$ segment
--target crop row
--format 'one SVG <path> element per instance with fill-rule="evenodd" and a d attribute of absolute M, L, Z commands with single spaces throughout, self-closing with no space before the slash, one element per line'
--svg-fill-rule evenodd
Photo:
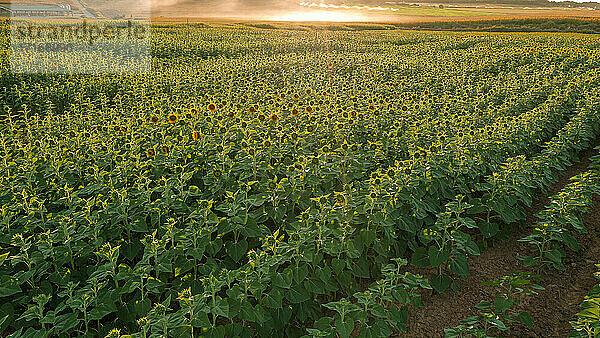
<path fill-rule="evenodd" d="M 570 323 L 575 330 L 568 336 L 572 338 L 582 338 L 597 337 L 600 333 L 600 283 L 599 281 L 585 297 L 583 302 L 581 304 L 582 310 L 577 315 L 577 320 Z M 600 272 L 595 272 L 596 279 L 600 279 Z M 595 265 L 600 269 L 600 263 Z"/>
<path fill-rule="evenodd" d="M 581 303 L 582 311 L 577 314 L 577 320 L 570 323 L 575 330 L 568 336 L 581 338 L 586 337 L 594 337 L 600 335 L 600 283 L 597 283 L 585 297 L 583 302 Z M 596 156 L 591 159 L 592 163 L 590 166 L 596 175 L 597 176 L 600 169 L 600 156 Z M 589 200 L 585 200 L 586 204 L 591 207 L 594 204 L 589 203 Z M 600 279 L 600 272 L 595 273 L 596 278 Z M 600 269 L 600 263 L 595 265 Z M 596 182 L 596 190 L 598 186 L 598 182 Z M 599 194 L 597 190 L 595 194 Z"/>
<path fill-rule="evenodd" d="M 582 220 L 582 215 L 594 205 L 593 197 L 600 194 L 600 178 L 597 173 L 599 157 L 595 156 L 591 160 L 590 170 L 571 178 L 569 183 L 558 193 L 550 197 L 550 203 L 546 208 L 536 214 L 538 221 L 529 236 L 519 240 L 532 244 L 534 256 L 519 257 L 526 267 L 537 266 L 538 270 L 544 267 L 553 267 L 564 271 L 562 260 L 565 256 L 562 245 L 578 253 L 579 246 L 571 231 L 571 227 L 578 232 L 587 232 Z M 577 159 L 579 152 L 591 146 L 597 139 L 600 126 L 597 110 L 599 106 L 596 95 L 592 94 L 581 110 L 557 135 L 552 141 L 548 142 L 540 153 L 530 160 L 521 159 L 517 167 L 504 177 L 509 177 L 520 183 L 511 185 L 503 183 L 513 189 L 504 189 L 504 196 L 510 196 L 509 192 L 518 197 L 518 203 L 530 206 L 534 195 L 545 192 L 550 185 L 557 180 L 557 171 L 564 171 L 567 166 Z M 531 328 L 533 323 L 529 314 L 524 312 L 517 315 L 514 309 L 519 303 L 519 294 L 534 295 L 536 290 L 544 288 L 531 283 L 531 274 L 523 273 L 503 277 L 502 279 L 483 284 L 503 288 L 512 292 L 499 294 L 492 304 L 485 301 L 475 306 L 483 312 L 478 315 L 464 319 L 459 326 L 446 330 L 446 337 L 458 337 L 483 334 L 488 335 L 492 329 L 503 331 L 509 329 L 507 324 L 517 320 Z M 594 299 L 596 293 L 592 292 L 583 304 L 584 310 L 578 314 L 578 321 L 572 324 L 577 331 L 572 336 L 595 337 L 594 326 L 598 324 L 598 317 L 594 310 L 597 306 Z M 519 207 L 513 204 L 512 208 Z"/>
<path fill-rule="evenodd" d="M 571 233 L 569 228 L 573 228 L 580 232 L 587 232 L 582 220 L 582 215 L 588 211 L 594 206 L 594 195 L 600 195 L 600 177 L 597 172 L 599 156 L 592 158 L 593 165 L 590 170 L 571 178 L 569 183 L 560 191 L 551 197 L 549 205 L 535 215 L 539 220 L 533 229 L 530 235 L 520 240 L 532 244 L 535 253 L 534 257 L 520 257 L 526 267 L 537 266 L 538 273 L 544 268 L 552 267 L 561 270 L 566 269 L 561 262 L 565 255 L 562 244 L 574 251 L 579 253 L 579 247 L 577 241 Z M 518 321 L 532 328 L 534 324 L 528 312 L 522 312 L 517 314 L 516 310 L 521 300 L 520 295 L 534 296 L 542 287 L 531 282 L 533 277 L 531 273 L 514 273 L 500 279 L 485 283 L 482 285 L 504 288 L 504 292 L 496 296 L 493 302 L 483 301 L 475 307 L 482 311 L 477 315 L 463 319 L 461 324 L 450 329 L 445 329 L 446 337 L 488 336 L 494 332 L 505 331 L 509 329 L 509 324 Z M 577 314 L 577 320 L 571 323 L 574 329 L 570 337 L 594 337 L 598 334 L 599 316 L 598 287 L 597 284 L 585 298 L 582 304 L 583 310 Z"/>
<path fill-rule="evenodd" d="M 417 248 L 412 258 L 413 264 L 420 266 L 440 266 L 450 259 L 450 270 L 463 278 L 468 271 L 467 254 L 478 254 L 479 250 L 469 236 L 460 229 L 478 228 L 485 239 L 498 234 L 503 223 L 508 224 L 524 220 L 525 212 L 522 206 L 531 204 L 534 195 L 552 182 L 555 176 L 551 169 L 561 162 L 563 166 L 594 139 L 598 128 L 596 109 L 597 103 L 594 97 L 587 97 L 578 103 L 580 111 L 562 128 L 556 136 L 544 144 L 540 153 L 527 160 L 525 155 L 509 158 L 506 163 L 497 166 L 498 170 L 487 176 L 480 182 L 476 176 L 471 176 L 474 182 L 461 192 L 466 194 L 467 200 L 459 194 L 459 199 L 446 206 L 446 210 L 438 215 L 435 225 L 423 228 L 419 238 L 424 246 L 433 241 L 433 246 Z M 449 276 L 434 275 L 438 291 L 443 291 L 449 286 L 450 280 Z M 479 194 L 468 193 L 469 189 Z M 508 141 L 503 145 L 511 145 Z M 518 133 L 514 136 L 518 140 Z"/>
<path fill-rule="evenodd" d="M 525 266 L 538 266 L 549 265 L 560 270 L 565 270 L 562 260 L 565 255 L 559 244 L 563 244 L 575 252 L 579 252 L 579 246 L 570 229 L 571 228 L 581 233 L 587 232 L 581 216 L 593 206 L 593 196 L 600 194 L 600 178 L 596 171 L 589 171 L 573 177 L 568 185 L 556 195 L 551 197 L 550 205 L 536 215 L 540 220 L 536 225 L 533 232 L 519 241 L 526 242 L 535 247 L 534 255 L 521 257 Z"/>
<path fill-rule="evenodd" d="M 444 292 L 450 285 L 453 279 L 445 273 L 441 273 L 447 269 L 456 275 L 465 277 L 468 272 L 467 255 L 479 255 L 479 246 L 462 230 L 479 226 L 484 237 L 491 237 L 498 231 L 502 222 L 511 223 L 524 220 L 524 211 L 516 216 L 510 218 L 498 211 L 498 204 L 494 200 L 509 200 L 513 194 L 521 197 L 509 207 L 515 209 L 522 206 L 517 203 L 531 206 L 532 197 L 546 188 L 557 179 L 555 170 L 562 170 L 574 160 L 580 151 L 589 147 L 596 138 L 599 124 L 597 111 L 598 105 L 595 94 L 581 101 L 578 112 L 552 140 L 544 144 L 542 151 L 528 161 L 521 155 L 520 166 L 514 170 L 514 166 L 503 165 L 499 174 L 491 175 L 483 186 L 487 194 L 496 199 L 482 197 L 477 206 L 466 203 L 464 196 L 459 195 L 456 201 L 447 204 L 445 212 L 439 214 L 435 226 L 425 229 L 421 238 L 424 244 L 433 243 L 428 249 L 417 249 L 412 260 L 414 265 L 438 267 L 438 272 L 430 275 L 430 283 L 437 292 Z M 573 199 L 591 201 L 591 191 L 597 191 L 597 178 L 591 173 L 582 174 L 580 179 L 575 179 L 577 184 L 583 181 L 585 189 L 580 189 L 581 185 L 570 184 L 560 196 L 570 192 Z M 495 285 L 514 284 L 519 287 L 530 282 L 523 276 L 515 276 L 499 281 Z M 480 317 L 476 316 L 467 321 L 470 326 L 456 328 L 447 333 L 451 336 L 469 327 L 473 334 L 473 325 L 479 325 Z M 494 307 L 482 304 L 482 309 L 505 316 L 511 305 Z M 508 327 L 499 319 L 484 317 L 493 322 L 485 321 L 486 326 L 499 328 L 505 331 Z M 556 264 L 560 264 L 561 251 L 545 246 L 545 256 L 559 260 Z M 559 222 L 564 215 L 551 214 L 553 210 L 548 210 L 539 214 L 547 214 L 547 222 Z M 518 316 L 519 321 L 532 326 L 529 314 L 522 312 Z M 501 303 L 512 302 L 515 295 L 503 295 L 496 301 Z M 498 219 L 494 227 L 489 226 L 493 211 Z M 573 238 L 566 229 L 561 229 L 562 238 Z M 352 303 L 344 298 L 341 302 L 345 301 L 348 309 L 352 309 Z M 372 284 L 368 291 L 375 291 L 379 282 Z M 514 181 L 504 182 L 497 177 L 510 178 Z M 479 210 L 468 215 L 466 211 L 476 208 Z M 483 219 L 478 219 L 472 214 L 479 214 Z M 590 190 L 590 196 L 581 194 Z M 536 293 L 529 289 L 528 294 Z M 371 318 L 379 318 L 376 314 Z M 510 174 L 505 172 L 510 168 Z"/>

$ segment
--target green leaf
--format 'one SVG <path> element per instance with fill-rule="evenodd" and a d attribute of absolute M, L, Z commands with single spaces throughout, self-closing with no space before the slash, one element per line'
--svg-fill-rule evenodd
<path fill-rule="evenodd" d="M 500 330 L 504 331 L 508 329 L 508 327 L 500 320 L 493 316 L 491 317 L 486 319 L 486 321 L 497 327 Z"/>
<path fill-rule="evenodd" d="M 309 335 L 302 336 L 301 338 L 323 337 L 327 337 L 331 336 L 330 332 L 328 331 L 324 331 L 316 329 L 310 328 L 306 328 L 306 329 L 309 334 Z"/>
<path fill-rule="evenodd" d="M 447 246 L 443 248 L 439 248 L 435 245 L 433 245 L 429 247 L 428 254 L 429 262 L 432 267 L 435 267 L 440 265 L 447 261 L 450 257 L 451 251 L 449 246 Z"/>
<path fill-rule="evenodd" d="M 418 247 L 414 252 L 411 258 L 411 264 L 417 267 L 425 267 L 429 266 L 429 259 L 427 249 L 423 247 Z"/>
<path fill-rule="evenodd" d="M 0 297 L 7 297 L 13 295 L 22 291 L 16 280 L 10 276 L 5 275 L 1 277 L 0 278 Z"/>
<path fill-rule="evenodd" d="M 141 317 L 144 317 L 147 313 L 151 307 L 151 301 L 147 298 L 142 301 L 143 300 L 136 300 L 133 304 L 133 309 L 135 313 Z"/>
<path fill-rule="evenodd" d="M 490 238 L 497 234 L 499 230 L 499 225 L 496 223 L 491 223 L 487 222 L 483 221 L 485 222 L 480 222 L 478 226 L 482 234 L 485 238 Z"/>
<path fill-rule="evenodd" d="M 382 305 L 378 303 L 376 303 L 372 305 L 371 310 L 371 315 L 375 317 L 382 318 L 386 318 L 388 315 L 388 313 L 385 307 Z"/>
<path fill-rule="evenodd" d="M 146 233 L 149 231 L 144 215 L 143 219 L 142 217 L 135 219 L 131 222 L 129 223 L 131 228 L 131 231 L 136 232 L 142 233 Z"/>
<path fill-rule="evenodd" d="M 254 307 L 254 315 L 256 319 L 255 322 L 262 326 L 264 324 L 269 320 L 270 316 L 268 316 L 268 312 L 265 310 L 266 309 L 258 304 Z"/>
<path fill-rule="evenodd" d="M 350 337 L 351 334 L 354 329 L 354 321 L 350 319 L 346 318 L 345 322 L 340 322 L 342 321 L 336 322 L 336 323 L 335 327 L 338 332 L 342 338 L 346 338 Z"/>
<path fill-rule="evenodd" d="M 55 320 L 54 324 L 54 328 L 60 332 L 65 332 L 73 328 L 79 324 L 79 321 L 77 313 L 68 313 L 70 314 L 61 315 L 56 317 Z"/>
<path fill-rule="evenodd" d="M 492 304 L 488 301 L 482 301 L 476 305 L 474 306 L 478 309 L 482 310 L 486 310 L 490 309 L 491 305 Z"/>
<path fill-rule="evenodd" d="M 408 316 L 408 306 L 403 306 L 398 309 L 394 306 L 391 306 L 389 310 L 389 323 L 401 332 L 406 332 L 406 324 Z"/>
<path fill-rule="evenodd" d="M 506 298 L 502 296 L 497 296 L 494 300 L 494 306 L 496 313 L 500 314 L 504 312 L 512 306 L 513 302 L 514 301 L 510 298 Z"/>
<path fill-rule="evenodd" d="M 357 286 L 356 281 L 351 272 L 346 270 L 347 271 L 342 272 L 336 279 L 337 282 L 340 286 L 340 291 L 341 291 L 346 294 L 349 295 L 353 294 L 356 287 Z"/>
<path fill-rule="evenodd" d="M 2 266 L 4 262 L 7 258 L 9 254 L 8 252 L 5 253 L 0 255 L 0 266 Z M 1 327 L 1 323 L 0 325 Z"/>
<path fill-rule="evenodd" d="M 553 262 L 552 264 L 555 269 L 562 271 L 566 270 L 566 268 L 563 264 L 562 262 Z"/>
<path fill-rule="evenodd" d="M 459 338 L 460 336 L 460 331 L 457 331 L 463 326 L 457 326 L 457 328 L 445 328 L 444 331 L 444 337 L 447 338 Z"/>
<path fill-rule="evenodd" d="M 211 308 L 210 312 L 214 314 L 228 318 L 229 318 L 229 304 L 226 299 L 222 299 L 218 296 L 214 297 L 217 299 L 216 302 L 215 306 Z"/>
<path fill-rule="evenodd" d="M 365 256 L 362 256 L 356 263 L 352 264 L 352 270 L 353 274 L 357 277 L 364 278 L 370 278 L 369 263 Z"/>
<path fill-rule="evenodd" d="M 239 317 L 240 319 L 251 322 L 255 322 L 257 321 L 254 309 L 251 304 L 249 300 L 245 299 L 244 299 L 240 308 Z"/>
<path fill-rule="evenodd" d="M 298 284 L 297 284 L 293 286 L 288 290 L 287 290 L 285 298 L 289 301 L 294 304 L 301 303 L 308 300 L 310 298 L 307 291 L 306 291 L 302 285 Z"/>
<path fill-rule="evenodd" d="M 379 331 L 379 336 L 382 337 L 390 337 L 393 333 L 392 329 L 386 320 L 382 318 L 378 320 L 376 325 Z"/>
<path fill-rule="evenodd" d="M 562 239 L 562 240 L 570 249 L 574 251 L 578 251 L 579 250 L 579 246 L 577 241 L 569 230 L 564 230 L 561 235 Z"/>
<path fill-rule="evenodd" d="M 160 280 L 153 277 L 148 277 L 147 281 L 146 288 L 149 292 L 156 294 L 160 294 L 164 288 L 165 284 L 165 283 Z M 170 268 L 168 271 L 171 272 Z M 159 264 L 157 267 L 160 266 Z"/>
<path fill-rule="evenodd" d="M 26 332 L 21 335 L 20 334 L 20 338 L 36 338 L 48 336 L 45 330 L 37 330 L 30 327 L 31 328 L 28 328 Z"/>
<path fill-rule="evenodd" d="M 253 195 L 255 196 L 249 196 L 247 200 L 246 201 L 253 206 L 257 207 L 262 205 L 267 200 L 262 197 L 263 196 L 257 195 Z"/>
<path fill-rule="evenodd" d="M 166 326 L 172 328 L 183 328 L 188 325 L 186 318 L 177 314 L 166 314 L 164 318 L 166 321 Z M 191 330 L 187 332 L 191 333 Z"/>
<path fill-rule="evenodd" d="M 477 316 L 473 316 L 465 318 L 461 320 L 461 323 L 467 325 L 472 326 L 478 323 L 479 321 L 479 316 L 475 315 Z M 488 301 L 487 303 L 489 303 Z"/>
<path fill-rule="evenodd" d="M 0 327 L 1 329 L 4 323 L 5 323 L 9 316 L 10 315 L 7 315 L 3 317 L 0 320 Z M 0 330 L 0 334 L 2 331 L 3 330 Z"/>
<path fill-rule="evenodd" d="M 250 328 L 246 327 L 241 323 L 230 323 L 225 326 L 226 328 L 226 337 L 246 337 L 251 336 L 251 332 Z"/>
<path fill-rule="evenodd" d="M 424 307 L 424 304 L 420 296 L 421 295 L 416 295 L 416 296 L 411 298 L 411 302 L 410 302 L 413 306 L 418 308 L 423 307 Z"/>
<path fill-rule="evenodd" d="M 14 309 L 13 305 L 9 302 L 7 302 L 1 305 L 0 306 L 0 317 L 4 318 L 4 317 L 8 318 L 3 320 L 5 321 L 0 325 L 0 334 L 10 325 L 13 323 L 14 319 Z"/>
<path fill-rule="evenodd" d="M 356 238 L 356 244 L 357 248 L 362 249 L 368 248 L 371 244 L 376 238 L 376 234 L 374 231 L 370 230 L 362 229 Z"/>
<path fill-rule="evenodd" d="M 474 241 L 470 240 L 466 243 L 465 248 L 465 250 L 470 254 L 475 256 L 476 255 L 480 255 L 480 251 L 478 246 Z"/>
<path fill-rule="evenodd" d="M 206 250 L 210 255 L 214 256 L 222 249 L 223 245 L 223 240 L 219 238 L 218 239 L 210 241 L 207 246 L 206 249 Z"/>
<path fill-rule="evenodd" d="M 98 320 L 113 312 L 114 312 L 118 311 L 114 303 L 110 302 L 103 302 L 89 312 L 88 319 L 91 320 Z"/>
<path fill-rule="evenodd" d="M 380 334 L 379 329 L 373 326 L 363 325 L 365 326 L 361 326 L 360 331 L 359 338 L 380 338 Z"/>
<path fill-rule="evenodd" d="M 453 290 L 457 292 L 460 292 L 462 288 L 463 285 L 461 279 L 454 279 L 451 284 L 452 291 Z"/>
<path fill-rule="evenodd" d="M 416 234 L 420 228 L 421 224 L 420 224 L 419 220 L 415 219 L 415 217 L 400 217 L 398 221 L 398 225 L 400 229 L 406 231 L 411 234 Z"/>
<path fill-rule="evenodd" d="M 431 284 L 434 289 L 439 293 L 443 292 L 449 287 L 451 282 L 451 278 L 449 276 L 443 275 L 432 274 L 431 277 Z"/>
<path fill-rule="evenodd" d="M 331 269 L 328 267 L 330 266 L 326 266 L 322 268 L 318 268 L 316 271 L 316 274 L 319 279 L 325 283 L 327 283 L 331 281 Z"/>
<path fill-rule="evenodd" d="M 462 224 L 468 228 L 477 228 L 477 224 L 476 223 L 473 219 L 469 218 L 461 218 L 460 220 Z"/>
<path fill-rule="evenodd" d="M 331 264 L 333 269 L 337 276 L 338 275 L 342 272 L 341 271 L 346 267 L 346 265 L 345 261 L 337 258 L 333 258 Z"/>
<path fill-rule="evenodd" d="M 533 328 L 533 322 L 531 317 L 529 313 L 527 312 L 521 312 L 517 317 L 518 320 L 525 325 L 530 328 Z"/>
<path fill-rule="evenodd" d="M 333 318 L 329 317 L 324 317 L 314 322 L 314 327 L 320 330 L 324 330 L 331 329 L 331 324 L 333 320 Z"/>
<path fill-rule="evenodd" d="M 228 303 L 229 309 L 229 318 L 233 318 L 237 316 L 239 314 L 241 306 L 241 299 L 236 299 L 227 297 L 226 299 Z"/>
<path fill-rule="evenodd" d="M 304 263 L 302 263 L 298 268 L 294 270 L 295 274 L 295 279 L 297 283 L 300 283 L 308 276 L 309 272 L 308 265 Z"/>
<path fill-rule="evenodd" d="M 402 287 L 399 287 L 392 291 L 392 294 L 395 299 L 402 304 L 408 304 L 410 301 L 410 296 L 406 290 Z"/>
<path fill-rule="evenodd" d="M 315 277 L 308 277 L 303 283 L 304 286 L 306 290 L 308 290 L 313 294 L 324 294 L 326 293 L 325 288 L 325 283 L 324 283 L 319 279 Z"/>
<path fill-rule="evenodd" d="M 231 257 L 234 262 L 237 263 L 246 255 L 246 251 L 248 247 L 248 242 L 244 239 L 242 240 L 238 242 L 227 242 L 226 246 L 225 244 L 226 252 L 230 258 Z"/>
<path fill-rule="evenodd" d="M 477 198 L 473 198 L 468 202 L 474 206 L 470 208 L 465 212 L 469 215 L 476 215 L 485 212 L 486 210 L 485 206 L 481 203 L 481 199 Z"/>
<path fill-rule="evenodd" d="M 209 329 L 205 334 L 207 338 L 225 338 L 225 335 L 226 331 L 225 326 L 217 326 L 214 328 L 209 328 Z"/>
<path fill-rule="evenodd" d="M 552 262 L 557 263 L 561 263 L 563 255 L 562 254 L 558 249 L 554 249 L 554 250 L 545 253 L 544 256 L 552 261 Z"/>
<path fill-rule="evenodd" d="M 283 297 L 280 291 L 276 289 L 273 289 L 275 290 L 271 290 L 263 299 L 263 302 L 267 307 L 272 308 L 282 308 L 282 303 Z"/>
<path fill-rule="evenodd" d="M 191 321 L 191 325 L 194 327 L 199 328 L 208 327 L 212 324 L 211 323 L 208 317 L 207 313 L 199 311 L 198 312 L 194 312 L 194 315 Z"/>
<path fill-rule="evenodd" d="M 467 259 L 467 255 L 461 252 L 454 252 L 455 257 L 454 258 L 450 263 L 450 270 L 454 273 L 464 278 L 469 275 L 469 271 Z"/>
<path fill-rule="evenodd" d="M 282 273 L 277 274 L 273 275 L 272 280 L 272 285 L 282 288 L 288 289 L 291 286 L 293 278 L 293 271 L 289 268 Z"/>
<path fill-rule="evenodd" d="M 530 256 L 517 256 L 518 259 L 522 261 L 523 261 L 524 266 L 527 267 L 535 266 L 538 262 L 537 260 Z"/>
<path fill-rule="evenodd" d="M 124 243 L 120 251 L 125 257 L 131 261 L 135 261 L 136 256 L 142 251 L 143 246 L 137 239 L 133 239 L 131 243 Z"/>

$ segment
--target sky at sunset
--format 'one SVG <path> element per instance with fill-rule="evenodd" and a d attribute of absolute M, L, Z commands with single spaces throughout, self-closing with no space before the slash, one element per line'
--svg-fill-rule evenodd
<path fill-rule="evenodd" d="M 377 1 L 369 0 L 363 2 L 371 5 L 355 5 L 360 2 L 347 3 L 339 0 L 324 1 L 320 0 L 152 0 L 154 12 L 166 15 L 175 15 L 205 17 L 232 17 L 250 19 L 267 19 L 297 21 L 359 21 L 367 19 L 373 19 L 402 14 L 398 8 L 386 0 Z M 432 2 L 443 2 L 443 0 L 432 0 Z M 586 2 L 581 0 L 575 0 L 579 2 Z M 393 0 L 401 2 L 401 0 Z"/>

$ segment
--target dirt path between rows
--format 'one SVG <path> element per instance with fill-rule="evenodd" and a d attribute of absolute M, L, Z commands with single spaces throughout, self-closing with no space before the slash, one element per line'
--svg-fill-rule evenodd
<path fill-rule="evenodd" d="M 516 255 L 528 255 L 529 245 L 518 241 L 529 233 L 530 226 L 536 223 L 534 215 L 549 203 L 549 197 L 561 190 L 568 183 L 570 178 L 587 170 L 590 157 L 597 154 L 596 150 L 591 149 L 580 154 L 581 161 L 569 168 L 549 191 L 547 195 L 534 202 L 531 208 L 527 209 L 527 227 L 523 230 L 516 228 L 512 231 L 508 241 L 498 242 L 484 251 L 481 255 L 469 257 L 470 273 L 459 292 L 449 289 L 441 294 L 426 292 L 422 293 L 424 308 L 410 308 L 407 326 L 408 332 L 399 337 L 444 337 L 444 328 L 451 328 L 459 324 L 462 319 L 475 315 L 480 311 L 474 307 L 482 300 L 493 301 L 495 288 L 480 285 L 484 282 L 491 281 L 516 271 L 527 271 L 518 259 Z M 588 234 L 575 234 L 581 249 L 580 254 L 567 251 L 567 257 L 563 260 L 567 271 L 560 271 L 549 269 L 543 271 L 540 284 L 547 289 L 537 295 L 526 297 L 522 303 L 523 309 L 531 314 L 535 326 L 532 330 L 519 323 L 510 324 L 510 331 L 501 333 L 505 337 L 566 337 L 572 329 L 569 321 L 574 320 L 574 315 L 580 311 L 579 305 L 595 283 L 593 275 L 596 269 L 594 265 L 600 258 L 600 199 L 597 195 L 594 200 L 594 208 L 584 216 L 584 223 L 588 230 Z M 429 277 L 430 270 L 421 269 L 417 272 Z"/>

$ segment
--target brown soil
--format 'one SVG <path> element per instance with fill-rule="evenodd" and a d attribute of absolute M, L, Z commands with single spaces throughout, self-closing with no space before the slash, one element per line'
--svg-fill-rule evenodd
<path fill-rule="evenodd" d="M 515 228 L 507 241 L 496 243 L 477 256 L 469 257 L 470 273 L 459 292 L 450 288 L 441 294 L 434 292 L 423 292 L 422 297 L 425 307 L 410 309 L 407 326 L 408 330 L 402 337 L 444 337 L 444 328 L 451 328 L 459 324 L 462 319 L 475 315 L 480 311 L 474 307 L 483 300 L 493 301 L 495 288 L 480 285 L 517 271 L 527 271 L 516 257 L 529 254 L 529 245 L 517 240 L 528 235 L 528 228 L 536 222 L 534 215 L 548 204 L 550 196 L 561 190 L 568 182 L 570 178 L 586 170 L 589 164 L 589 158 L 598 153 L 592 149 L 581 153 L 582 160 L 568 169 L 546 195 L 535 201 L 532 207 L 527 210 L 527 227 L 523 229 Z M 595 283 L 593 275 L 595 268 L 594 264 L 600 259 L 600 198 L 596 195 L 594 208 L 584 216 L 584 223 L 588 230 L 588 234 L 575 234 L 580 246 L 580 253 L 570 252 L 567 248 L 567 256 L 564 260 L 566 271 L 548 269 L 543 272 L 540 283 L 545 289 L 536 295 L 523 298 L 521 307 L 532 315 L 534 328 L 530 329 L 519 323 L 510 324 L 510 331 L 500 333 L 504 336 L 519 337 L 567 337 L 571 329 L 570 321 L 575 319 L 575 314 L 579 312 L 579 305 Z M 429 276 L 432 270 L 411 268 L 412 272 Z"/>

